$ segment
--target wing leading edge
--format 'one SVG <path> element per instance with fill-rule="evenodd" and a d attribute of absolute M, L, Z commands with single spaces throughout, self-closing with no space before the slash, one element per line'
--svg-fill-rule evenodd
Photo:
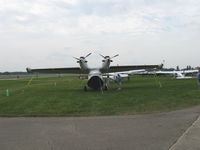
<path fill-rule="evenodd" d="M 65 73 L 74 74 L 78 74 L 83 73 L 81 69 L 78 67 L 73 67 L 69 68 L 51 68 L 37 69 L 26 68 L 27 72 L 30 73 L 50 73 L 48 74 L 52 73 L 50 74 L 59 73 L 57 74 Z"/>
<path fill-rule="evenodd" d="M 109 68 L 109 72 L 116 72 L 127 71 L 132 70 L 147 69 L 158 69 L 163 67 L 163 64 L 159 65 L 134 65 L 120 66 L 112 66 Z"/>
<path fill-rule="evenodd" d="M 63 73 L 76 74 L 87 73 L 85 74 L 89 73 L 89 70 L 81 70 L 80 67 L 72 67 L 70 68 L 50 68 L 36 69 L 26 68 L 27 72 L 30 73 L 49 73 L 53 74 L 56 73 L 60 73 L 58 74 Z M 127 71 L 139 69 L 147 69 L 162 68 L 163 65 L 162 64 L 160 65 L 138 65 L 116 66 L 112 66 L 110 67 L 108 72 L 116 72 Z M 102 73 L 106 73 L 103 69 L 102 71 L 101 69 Z"/>

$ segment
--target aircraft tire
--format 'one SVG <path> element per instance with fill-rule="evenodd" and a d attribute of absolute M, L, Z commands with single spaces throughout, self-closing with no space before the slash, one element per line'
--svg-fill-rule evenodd
<path fill-rule="evenodd" d="M 104 90 L 107 91 L 108 89 L 107 85 L 106 87 L 105 85 Z"/>
<path fill-rule="evenodd" d="M 87 86 L 84 86 L 84 90 L 86 93 L 88 89 Z"/>

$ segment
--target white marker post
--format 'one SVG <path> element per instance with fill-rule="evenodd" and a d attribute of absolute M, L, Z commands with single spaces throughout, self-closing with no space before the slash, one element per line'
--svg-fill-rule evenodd
<path fill-rule="evenodd" d="M 9 90 L 7 88 L 6 93 L 7 98 L 9 96 L 10 96 Z"/>

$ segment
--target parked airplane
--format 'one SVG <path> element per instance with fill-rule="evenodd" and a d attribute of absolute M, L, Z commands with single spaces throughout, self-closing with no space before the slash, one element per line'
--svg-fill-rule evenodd
<path fill-rule="evenodd" d="M 121 78 L 129 78 L 130 75 L 135 75 L 140 74 L 146 71 L 145 69 L 140 69 L 136 70 L 132 70 L 126 71 L 117 72 L 107 73 L 103 75 L 104 78 L 108 78 L 108 77 L 113 80 L 116 80 L 118 75 L 120 75 Z"/>
<path fill-rule="evenodd" d="M 114 61 L 112 59 L 120 55 L 118 55 L 118 54 L 112 57 L 108 56 L 105 56 L 101 55 L 101 57 L 103 57 L 102 63 L 102 67 L 98 68 L 92 68 L 88 67 L 86 58 L 92 54 L 90 52 L 89 54 L 84 57 L 84 56 L 79 57 L 81 58 L 74 57 L 77 61 L 78 64 L 79 62 L 80 67 L 60 68 L 54 68 L 36 69 L 32 69 L 28 68 L 26 69 L 28 73 L 61 73 L 80 74 L 87 74 L 88 76 L 88 80 L 87 84 L 84 88 L 85 91 L 89 88 L 96 90 L 102 90 L 104 83 L 103 76 L 116 76 L 119 74 L 131 74 L 131 72 L 128 72 L 128 71 L 136 69 L 148 69 L 159 68 L 163 66 L 161 65 L 137 65 L 117 66 L 110 66 L 110 63 Z M 105 84 L 105 89 L 108 89 L 108 86 L 107 88 Z M 108 73 L 114 73 L 109 75 Z"/>
<path fill-rule="evenodd" d="M 193 77 L 190 76 L 186 76 L 187 74 L 196 73 L 199 71 L 197 70 L 187 70 L 175 71 L 177 70 L 171 71 L 164 71 L 158 70 L 160 71 L 145 71 L 140 73 L 143 74 L 149 74 L 164 75 L 172 75 L 177 79 L 189 79 Z"/>

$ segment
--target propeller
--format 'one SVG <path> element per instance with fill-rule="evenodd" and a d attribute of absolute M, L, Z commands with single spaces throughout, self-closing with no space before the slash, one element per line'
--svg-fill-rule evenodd
<path fill-rule="evenodd" d="M 93 53 L 90 53 L 88 54 L 83 58 L 86 58 L 92 54 Z"/>
<path fill-rule="evenodd" d="M 101 54 L 98 54 L 102 57 L 104 58 L 106 57 Z"/>
<path fill-rule="evenodd" d="M 110 58 L 111 59 L 116 57 L 120 55 L 118 54 Z"/>
<path fill-rule="evenodd" d="M 107 58 L 112 59 L 118 56 L 119 56 L 119 54 L 112 56 L 113 57 L 107 56 L 103 56 L 102 54 L 98 54 L 105 59 Z"/>
<path fill-rule="evenodd" d="M 80 59 L 76 57 L 72 57 L 78 60 L 80 60 Z"/>
<path fill-rule="evenodd" d="M 93 53 L 90 53 L 85 56 L 86 57 L 81 56 L 80 58 L 74 57 L 72 57 L 80 61 L 81 60 L 86 58 L 92 54 Z"/>

